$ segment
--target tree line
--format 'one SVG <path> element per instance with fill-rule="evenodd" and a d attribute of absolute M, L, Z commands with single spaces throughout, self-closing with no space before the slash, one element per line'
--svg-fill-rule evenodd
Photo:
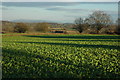
<path fill-rule="evenodd" d="M 15 23 L 17 24 L 13 24 L 15 25 L 10 27 L 8 26 L 4 28 L 3 27 L 3 31 L 10 32 L 21 33 L 32 32 L 30 31 L 35 32 L 48 32 L 49 30 L 49 24 L 47 23 L 38 23 L 33 27 L 30 26 L 24 23 Z"/>

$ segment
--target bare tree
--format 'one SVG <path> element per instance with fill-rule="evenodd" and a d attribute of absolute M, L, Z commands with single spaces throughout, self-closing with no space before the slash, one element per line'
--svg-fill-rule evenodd
<path fill-rule="evenodd" d="M 75 24 L 76 28 L 80 33 L 87 29 L 87 28 L 96 29 L 96 33 L 99 33 L 99 29 L 100 31 L 103 27 L 107 27 L 111 25 L 112 24 L 112 20 L 111 20 L 109 15 L 106 13 L 102 11 L 97 11 L 93 12 L 90 16 L 89 14 L 89 17 L 84 20 L 81 18 L 79 18 L 75 20 Z"/>
<path fill-rule="evenodd" d="M 102 11 L 96 11 L 92 13 L 88 18 L 88 25 L 89 23 L 92 27 L 96 27 L 97 31 L 98 34 L 99 30 L 103 28 L 104 27 L 109 27 L 107 26 L 111 25 L 112 21 L 110 18 L 110 16 L 106 13 Z"/>
<path fill-rule="evenodd" d="M 84 29 L 83 23 L 84 25 L 84 20 L 81 18 L 79 18 L 75 20 L 75 26 L 77 30 L 81 33 Z"/>

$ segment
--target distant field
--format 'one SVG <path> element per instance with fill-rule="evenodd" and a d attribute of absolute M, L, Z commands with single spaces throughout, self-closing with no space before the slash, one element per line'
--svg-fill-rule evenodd
<path fill-rule="evenodd" d="M 120 36 L 114 35 L 67 35 L 63 34 L 59 35 L 53 35 L 49 34 L 48 36 L 47 34 L 41 35 L 23 35 L 9 36 L 12 34 L 8 34 L 3 36 L 2 41 L 2 53 L 3 57 L 2 64 L 2 72 L 3 78 L 120 78 L 120 65 L 119 67 L 120 61 Z"/>

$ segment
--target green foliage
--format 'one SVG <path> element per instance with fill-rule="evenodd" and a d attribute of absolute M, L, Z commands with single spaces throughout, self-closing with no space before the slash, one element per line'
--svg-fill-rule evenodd
<path fill-rule="evenodd" d="M 2 74 L 3 78 L 81 78 L 110 78 L 108 79 L 115 78 L 120 78 L 120 65 L 119 67 L 120 61 L 120 49 L 119 51 L 120 43 L 120 36 L 102 35 L 35 35 L 27 36 L 3 36 L 2 45 L 3 43 L 2 52 L 3 57 L 2 64 Z"/>
<path fill-rule="evenodd" d="M 24 32 L 28 31 L 28 26 L 26 24 L 22 23 L 17 23 L 14 28 L 14 32 L 21 33 L 26 33 Z"/>
<path fill-rule="evenodd" d="M 36 31 L 45 32 L 47 32 L 49 27 L 49 24 L 47 23 L 38 23 L 35 28 Z"/>

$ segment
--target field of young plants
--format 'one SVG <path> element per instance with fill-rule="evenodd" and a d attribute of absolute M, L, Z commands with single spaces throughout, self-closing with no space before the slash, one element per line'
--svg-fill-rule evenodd
<path fill-rule="evenodd" d="M 2 74 L 3 78 L 120 78 L 120 36 L 114 35 L 65 35 L 61 34 L 63 35 L 29 35 L 7 36 L 3 36 L 2 41 L 2 57 L 3 55 L 2 62 Z"/>

